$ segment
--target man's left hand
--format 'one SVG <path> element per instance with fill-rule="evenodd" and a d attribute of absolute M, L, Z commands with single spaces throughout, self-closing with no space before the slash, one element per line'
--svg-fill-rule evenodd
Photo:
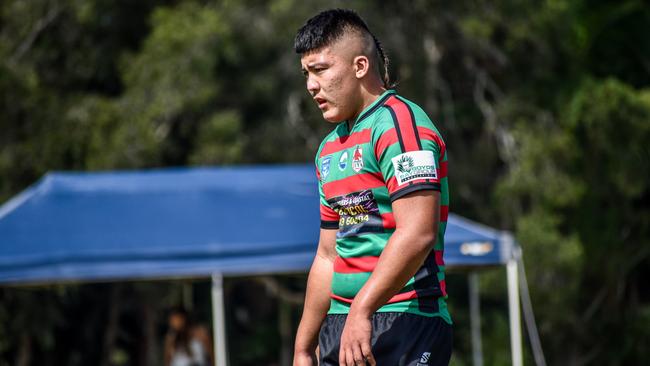
<path fill-rule="evenodd" d="M 341 337 L 339 356 L 339 362 L 340 366 L 365 366 L 367 365 L 376 366 L 376 362 L 371 351 L 371 341 L 372 325 L 368 316 L 355 316 L 350 314 L 347 318 Z"/>

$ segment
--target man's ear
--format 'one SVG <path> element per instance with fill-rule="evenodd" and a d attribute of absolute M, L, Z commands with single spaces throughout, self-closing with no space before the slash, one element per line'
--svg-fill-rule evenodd
<path fill-rule="evenodd" d="M 353 63 L 355 72 L 355 76 L 359 79 L 363 78 L 370 70 L 370 64 L 369 59 L 365 56 L 361 55 L 354 58 Z"/>

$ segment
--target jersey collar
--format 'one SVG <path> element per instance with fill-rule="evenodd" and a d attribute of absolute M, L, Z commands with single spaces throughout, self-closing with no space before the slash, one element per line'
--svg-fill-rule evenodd
<path fill-rule="evenodd" d="M 388 89 L 383 93 L 372 103 L 362 111 L 356 119 L 354 124 L 352 128 L 357 125 L 363 120 L 374 113 L 377 109 L 381 107 L 390 96 L 395 94 L 397 92 L 392 89 Z M 346 131 L 348 125 L 347 121 L 343 121 Z"/>

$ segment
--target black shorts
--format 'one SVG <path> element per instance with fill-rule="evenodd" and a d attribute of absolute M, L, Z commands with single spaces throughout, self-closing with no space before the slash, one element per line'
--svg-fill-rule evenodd
<path fill-rule="evenodd" d="M 378 366 L 448 366 L 452 350 L 452 327 L 440 317 L 426 317 L 408 313 L 385 312 L 372 314 L 372 328 L 371 347 Z M 347 315 L 343 314 L 331 314 L 326 317 L 321 327 L 319 337 L 320 366 L 339 366 L 339 356 L 340 338 Z"/>

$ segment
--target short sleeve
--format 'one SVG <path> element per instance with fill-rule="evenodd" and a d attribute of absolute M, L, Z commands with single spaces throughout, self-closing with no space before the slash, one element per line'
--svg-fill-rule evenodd
<path fill-rule="evenodd" d="M 322 181 L 320 172 L 322 167 L 319 165 L 324 163 L 321 161 L 317 157 L 316 162 L 316 173 L 318 181 L 318 185 L 320 201 L 320 227 L 324 229 L 339 229 L 339 214 L 331 208 L 330 204 L 328 203 L 324 194 Z"/>
<path fill-rule="evenodd" d="M 414 112 L 413 107 L 399 98 L 395 97 L 388 100 L 374 124 L 372 135 L 373 145 L 375 156 L 387 187 L 391 201 L 418 190 L 435 190 L 440 191 L 442 178 L 441 165 L 445 159 L 445 144 L 434 126 L 425 113 L 420 110 Z"/>

